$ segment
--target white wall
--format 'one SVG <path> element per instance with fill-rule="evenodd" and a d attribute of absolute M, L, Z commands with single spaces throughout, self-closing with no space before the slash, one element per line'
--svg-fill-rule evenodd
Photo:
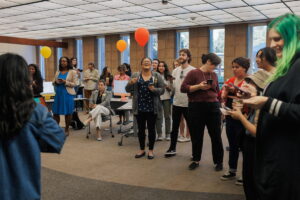
<path fill-rule="evenodd" d="M 12 44 L 4 43 L 0 43 L 0 55 L 6 53 L 13 53 L 18 54 L 24 57 L 28 64 L 32 63 L 36 63 L 36 48 L 35 46 L 25 45 Z"/>

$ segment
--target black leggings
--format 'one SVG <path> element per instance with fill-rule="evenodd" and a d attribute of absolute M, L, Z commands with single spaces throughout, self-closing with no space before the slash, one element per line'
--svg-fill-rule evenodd
<path fill-rule="evenodd" d="M 136 116 L 137 121 L 138 125 L 138 136 L 141 150 L 145 150 L 145 135 L 146 121 L 147 123 L 148 134 L 149 146 L 149 150 L 153 150 L 156 137 L 155 126 L 156 119 L 157 115 L 156 115 L 152 112 L 139 112 Z"/>

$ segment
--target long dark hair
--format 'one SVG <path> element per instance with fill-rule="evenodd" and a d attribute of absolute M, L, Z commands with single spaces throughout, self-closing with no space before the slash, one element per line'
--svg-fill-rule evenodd
<path fill-rule="evenodd" d="M 70 60 L 70 65 L 73 67 L 77 68 L 77 66 L 78 62 L 77 64 L 78 61 L 76 57 L 72 57 Z M 72 61 L 75 60 L 76 60 L 76 65 L 73 66 Z"/>
<path fill-rule="evenodd" d="M 0 112 L 0 139 L 10 139 L 16 136 L 20 131 L 23 127 L 26 122 L 28 121 L 35 106 L 36 105 L 33 99 L 33 94 L 31 88 L 31 79 L 29 75 L 28 66 L 25 60 L 20 56 L 15 54 L 7 53 L 0 56 L 0 103 L 1 107 Z"/>
<path fill-rule="evenodd" d="M 43 81 L 41 73 L 37 65 L 35 64 L 30 64 L 29 63 L 28 68 L 30 67 L 34 67 L 35 71 L 35 73 L 34 73 L 32 78 L 34 78 L 32 79 L 38 82 L 42 82 Z"/>
<path fill-rule="evenodd" d="M 168 76 L 169 74 L 170 76 L 170 73 L 168 67 L 168 66 L 165 61 L 160 61 L 158 67 L 157 71 L 160 73 L 159 68 L 160 63 L 163 63 L 165 69 L 164 74 L 165 79 L 167 80 Z"/>
<path fill-rule="evenodd" d="M 106 74 L 108 70 L 108 66 L 105 66 L 102 71 L 101 77 L 110 77 L 110 73 L 109 72 L 106 76 Z"/>
<path fill-rule="evenodd" d="M 61 66 L 61 62 L 64 57 L 67 61 L 67 69 L 69 70 L 74 68 L 71 66 L 71 64 L 70 59 L 67 57 L 64 56 L 60 58 L 59 61 L 59 71 L 62 71 L 63 67 Z"/>

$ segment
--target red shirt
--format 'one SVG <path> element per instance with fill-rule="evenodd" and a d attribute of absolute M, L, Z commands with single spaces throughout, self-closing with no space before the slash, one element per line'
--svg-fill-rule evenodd
<path fill-rule="evenodd" d="M 181 92 L 186 93 L 187 93 L 189 102 L 219 102 L 218 96 L 219 90 L 218 78 L 216 73 L 214 72 L 203 72 L 203 71 L 199 69 L 195 69 L 191 71 L 190 71 L 185 78 L 181 86 Z M 190 86 L 196 85 L 204 81 L 206 81 L 210 79 L 214 80 L 213 81 L 212 86 L 210 89 L 206 90 L 202 90 L 200 89 L 196 91 L 192 92 L 190 92 Z"/>

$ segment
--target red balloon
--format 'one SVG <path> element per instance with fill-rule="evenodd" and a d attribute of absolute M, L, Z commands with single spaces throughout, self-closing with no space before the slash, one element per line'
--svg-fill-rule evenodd
<path fill-rule="evenodd" d="M 143 47 L 144 46 L 146 45 L 149 39 L 149 31 L 145 28 L 138 28 L 137 30 L 136 28 L 135 35 L 135 39 L 139 45 Z"/>

